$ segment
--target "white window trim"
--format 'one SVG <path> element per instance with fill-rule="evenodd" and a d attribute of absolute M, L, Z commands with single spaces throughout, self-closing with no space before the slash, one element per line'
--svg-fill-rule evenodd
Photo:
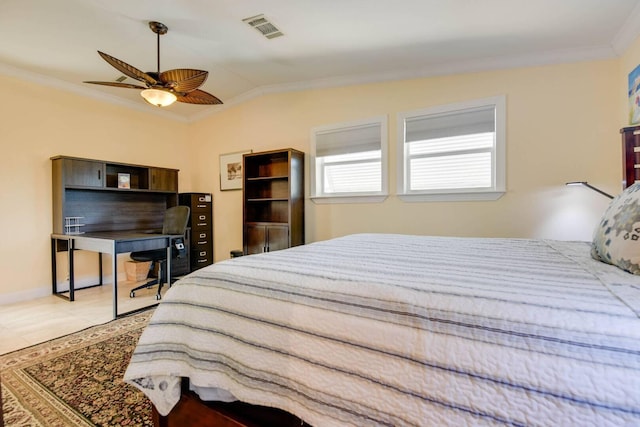
<path fill-rule="evenodd" d="M 384 201 L 388 198 L 388 194 L 383 194 L 379 195 L 359 195 L 337 196 L 311 196 L 310 199 L 316 204 L 326 204 L 369 203 L 380 203 Z"/>
<path fill-rule="evenodd" d="M 498 200 L 506 191 L 506 95 L 497 96 L 437 106 L 420 110 L 398 113 L 397 118 L 398 129 L 397 134 L 397 194 L 400 199 L 407 202 L 446 201 L 463 201 Z M 468 190 L 439 190 L 406 192 L 405 147 L 405 119 L 413 117 L 452 112 L 473 108 L 487 107 L 488 106 L 495 106 L 496 114 L 496 141 L 494 161 L 492 168 L 494 175 L 494 187 L 489 189 Z"/>
<path fill-rule="evenodd" d="M 310 136 L 310 147 L 309 162 L 311 199 L 314 203 L 319 204 L 358 203 L 379 203 L 384 201 L 388 196 L 388 117 L 384 115 L 361 120 L 346 122 L 315 127 L 311 129 Z M 380 124 L 381 138 L 381 192 L 352 193 L 328 196 L 322 195 L 317 195 L 316 182 L 316 134 L 323 132 L 361 126 L 372 125 Z"/>

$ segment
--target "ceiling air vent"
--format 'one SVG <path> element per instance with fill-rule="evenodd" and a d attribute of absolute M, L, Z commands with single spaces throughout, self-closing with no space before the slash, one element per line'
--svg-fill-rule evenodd
<path fill-rule="evenodd" d="M 243 21 L 260 32 L 263 36 L 269 39 L 272 39 L 283 35 L 283 33 L 262 14 L 259 15 L 243 19 Z"/>

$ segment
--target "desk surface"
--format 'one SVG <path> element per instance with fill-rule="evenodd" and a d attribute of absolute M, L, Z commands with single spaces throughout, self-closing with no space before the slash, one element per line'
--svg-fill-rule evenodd
<path fill-rule="evenodd" d="M 85 238 L 108 239 L 108 240 L 123 241 L 151 238 L 168 237 L 173 235 L 163 234 L 159 232 L 153 232 L 134 230 L 129 230 L 127 231 L 112 231 L 92 232 L 77 234 L 66 234 L 52 233 L 52 238 L 64 239 Z"/>
<path fill-rule="evenodd" d="M 67 240 L 74 240 L 74 249 L 85 250 L 112 254 L 158 249 L 163 249 L 170 245 L 169 240 L 173 238 L 179 238 L 183 235 L 160 234 L 137 231 L 106 231 L 104 232 L 95 232 L 79 234 L 60 234 L 54 233 L 50 236 L 54 239 Z"/>

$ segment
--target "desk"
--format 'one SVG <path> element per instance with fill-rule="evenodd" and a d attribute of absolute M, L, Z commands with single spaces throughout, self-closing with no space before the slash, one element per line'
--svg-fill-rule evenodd
<path fill-rule="evenodd" d="M 75 300 L 73 257 L 74 250 L 86 250 L 100 253 L 100 284 L 102 284 L 102 254 L 110 254 L 112 262 L 113 282 L 113 307 L 114 319 L 127 313 L 118 314 L 117 291 L 117 254 L 138 251 L 159 249 L 166 248 L 167 254 L 167 278 L 171 277 L 171 252 L 172 239 L 182 237 L 181 235 L 152 234 L 134 231 L 109 231 L 105 232 L 94 232 L 82 234 L 65 234 L 51 233 L 52 264 L 52 279 L 53 293 L 59 295 L 57 288 L 57 276 L 56 247 L 57 241 L 66 241 L 69 261 L 69 301 Z"/>

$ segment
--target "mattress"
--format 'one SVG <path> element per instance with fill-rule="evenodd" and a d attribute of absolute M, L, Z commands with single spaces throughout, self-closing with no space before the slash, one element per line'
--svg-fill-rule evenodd
<path fill-rule="evenodd" d="M 142 390 L 164 416 L 179 400 L 181 379 L 186 378 L 203 400 L 240 401 L 284 409 L 314 426 L 513 425 L 531 426 L 640 425 L 640 278 L 589 257 L 590 243 L 545 240 L 437 237 L 383 234 L 357 234 L 274 252 L 235 258 L 196 271 L 171 286 L 141 337 L 125 374 L 125 380 Z"/>

